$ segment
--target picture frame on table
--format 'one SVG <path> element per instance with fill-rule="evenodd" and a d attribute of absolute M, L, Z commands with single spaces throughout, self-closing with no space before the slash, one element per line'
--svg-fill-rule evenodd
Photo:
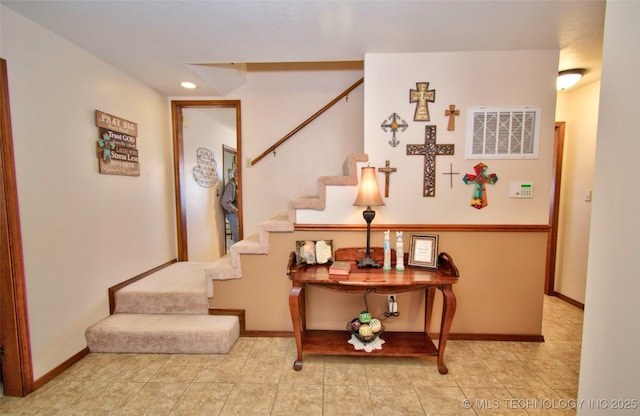
<path fill-rule="evenodd" d="M 438 242 L 438 235 L 418 234 L 412 234 L 410 244 L 408 260 L 408 266 L 425 268 L 426 269 L 436 270 L 438 266 L 437 264 Z"/>
<path fill-rule="evenodd" d="M 296 242 L 296 249 L 297 265 L 307 264 L 309 265 L 316 264 L 328 264 L 333 262 L 333 240 L 301 240 Z"/>

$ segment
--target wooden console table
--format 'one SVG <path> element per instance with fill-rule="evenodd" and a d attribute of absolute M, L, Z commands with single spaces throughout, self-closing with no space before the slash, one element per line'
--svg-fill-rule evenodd
<path fill-rule="evenodd" d="M 310 353 L 332 355 L 355 355 L 410 356 L 437 355 L 438 370 L 442 374 L 449 372 L 444 362 L 444 354 L 449 332 L 456 308 L 456 299 L 451 286 L 457 282 L 459 274 L 450 257 L 444 253 L 438 257 L 438 271 L 407 267 L 402 271 L 391 270 L 385 271 L 381 268 L 368 268 L 358 269 L 355 263 L 356 258 L 364 257 L 364 249 L 351 248 L 335 250 L 335 261 L 352 261 L 351 273 L 347 276 L 329 275 L 329 265 L 297 265 L 295 252 L 290 255 L 287 273 L 292 282 L 292 286 L 289 297 L 289 304 L 297 350 L 297 358 L 292 367 L 297 371 L 301 370 L 303 353 Z M 382 337 L 385 341 L 384 348 L 367 353 L 361 350 L 356 350 L 347 342 L 351 335 L 344 329 L 340 331 L 310 330 L 306 328 L 305 287 L 320 287 L 350 294 L 364 294 L 371 293 L 387 295 L 420 290 L 426 290 L 425 321 L 425 332 L 385 332 Z M 436 288 L 443 293 L 443 305 L 438 347 L 431 340 L 429 328 Z M 381 262 L 382 248 L 374 248 L 371 256 Z"/>

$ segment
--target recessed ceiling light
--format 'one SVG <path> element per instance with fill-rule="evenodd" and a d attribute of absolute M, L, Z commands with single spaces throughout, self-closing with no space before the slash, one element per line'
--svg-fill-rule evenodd
<path fill-rule="evenodd" d="M 185 81 L 180 83 L 181 86 L 188 89 L 193 89 L 197 87 L 196 84 L 195 84 L 191 82 Z"/>

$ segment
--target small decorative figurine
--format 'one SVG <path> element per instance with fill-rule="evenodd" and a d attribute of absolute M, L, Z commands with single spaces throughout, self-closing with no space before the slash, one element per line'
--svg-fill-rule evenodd
<path fill-rule="evenodd" d="M 396 232 L 396 270 L 400 271 L 404 271 L 404 256 L 403 237 L 403 233 L 403 231 Z"/>
<path fill-rule="evenodd" d="M 384 257 L 383 270 L 391 270 L 391 258 L 390 237 L 390 231 L 388 230 L 384 232 Z"/>

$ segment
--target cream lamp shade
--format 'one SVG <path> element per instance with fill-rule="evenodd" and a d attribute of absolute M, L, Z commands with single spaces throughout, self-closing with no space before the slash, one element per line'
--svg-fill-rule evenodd
<path fill-rule="evenodd" d="M 359 191 L 353 206 L 365 206 L 366 208 L 362 213 L 367 225 L 366 240 L 366 247 L 365 258 L 357 259 L 356 262 L 358 268 L 372 267 L 376 268 L 380 266 L 377 261 L 370 257 L 370 225 L 375 216 L 375 211 L 371 209 L 371 206 L 380 206 L 385 205 L 380 195 L 377 184 L 376 171 L 374 167 L 363 167 L 361 173 Z"/>
<path fill-rule="evenodd" d="M 381 206 L 386 205 L 382 199 L 378 189 L 375 167 L 362 167 L 359 187 L 359 191 L 353 206 L 364 206 L 368 207 L 373 206 Z"/>

